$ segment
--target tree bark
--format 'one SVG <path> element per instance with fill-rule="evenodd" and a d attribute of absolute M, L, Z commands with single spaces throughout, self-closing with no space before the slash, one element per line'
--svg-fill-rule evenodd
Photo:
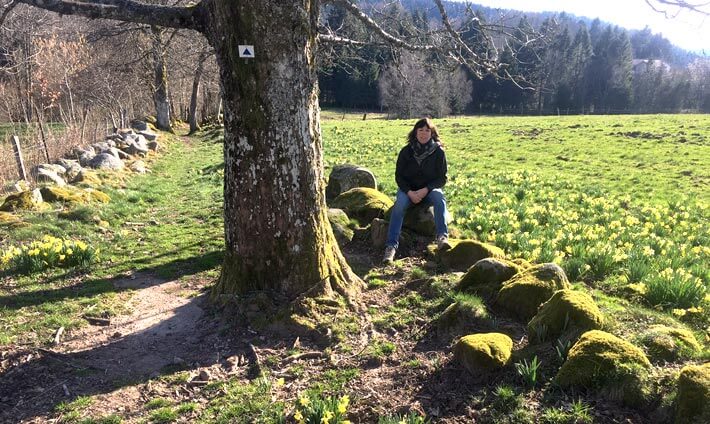
<path fill-rule="evenodd" d="M 224 216 L 226 251 L 220 279 L 214 290 L 216 296 L 236 297 L 252 292 L 268 292 L 274 300 L 294 300 L 302 296 L 329 296 L 337 293 L 349 300 L 362 286 L 362 281 L 353 273 L 342 255 L 327 218 L 323 153 L 319 116 L 316 59 L 319 0 L 205 0 L 196 6 L 172 7 L 146 5 L 132 0 L 103 0 L 99 2 L 80 2 L 57 0 L 17 0 L 22 3 L 62 13 L 124 20 L 178 28 L 192 28 L 203 32 L 215 50 L 220 69 L 224 108 L 225 141 Z M 240 58 L 238 48 L 241 44 L 253 45 L 255 57 L 250 59 Z"/>
<path fill-rule="evenodd" d="M 161 130 L 172 132 L 170 117 L 170 106 L 168 94 L 167 66 L 165 56 L 164 44 L 162 38 L 163 29 L 151 25 L 152 51 L 154 70 L 153 98 L 156 111 L 156 127 Z"/>
<path fill-rule="evenodd" d="M 199 128 L 197 121 L 197 104 L 199 89 L 204 68 L 204 63 L 209 56 L 208 52 L 204 51 L 199 54 L 197 67 L 195 73 L 193 82 L 188 115 L 189 127 L 190 125 L 189 134 L 195 133 Z"/>
<path fill-rule="evenodd" d="M 316 32 L 319 9 L 319 0 L 258 0 L 240 1 L 218 0 L 208 5 L 208 37 L 215 50 L 220 69 L 224 103 L 225 138 L 224 143 L 225 171 L 224 200 L 226 254 L 220 279 L 215 289 L 216 294 L 242 294 L 254 291 L 268 291 L 292 300 L 305 292 L 329 295 L 334 290 L 349 299 L 362 282 L 353 274 L 341 253 L 327 218 L 316 68 Z M 254 45 L 254 59 L 239 58 L 239 44 Z"/>

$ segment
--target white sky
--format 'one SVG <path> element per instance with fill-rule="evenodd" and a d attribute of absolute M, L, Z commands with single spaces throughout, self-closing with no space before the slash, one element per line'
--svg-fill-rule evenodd
<path fill-rule="evenodd" d="M 710 17 L 687 11 L 680 11 L 675 17 L 667 18 L 661 13 L 656 12 L 643 0 L 504 0 L 470 0 L 471 3 L 489 7 L 525 11 L 540 12 L 544 11 L 559 12 L 564 11 L 581 17 L 598 18 L 603 21 L 621 26 L 628 29 L 643 29 L 647 24 L 651 29 L 653 33 L 660 33 L 674 44 L 684 49 L 693 51 L 710 56 Z M 710 6 L 705 5 L 704 10 L 710 12 Z"/>

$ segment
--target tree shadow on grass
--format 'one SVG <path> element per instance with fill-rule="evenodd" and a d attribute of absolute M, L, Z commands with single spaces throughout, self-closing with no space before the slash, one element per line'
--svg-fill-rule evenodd
<path fill-rule="evenodd" d="M 183 283 L 156 277 L 161 271 L 183 269 L 182 276 L 213 268 L 219 264 L 223 252 L 210 252 L 200 257 L 174 261 L 148 269 L 127 277 L 89 281 L 59 289 L 28 293 L 0 298 L 0 307 L 18 308 L 82 296 L 94 296 L 101 293 L 145 289 L 133 304 L 134 316 L 120 316 L 107 327 L 88 327 L 71 334 L 67 340 L 53 350 L 40 348 L 8 346 L 0 356 L 0 422 L 19 422 L 25 420 L 41 419 L 52 414 L 59 403 L 73 400 L 75 397 L 109 393 L 121 388 L 147 382 L 152 379 L 181 370 L 190 370 L 224 363 L 225 359 L 234 355 L 249 356 L 247 337 L 242 331 L 230 332 L 231 337 L 224 336 L 225 323 L 211 312 L 215 309 L 204 294 L 190 298 L 178 295 Z M 144 301 L 153 306 L 150 310 L 142 305 Z M 163 304 L 161 295 L 170 301 Z"/>
<path fill-rule="evenodd" d="M 92 297 L 113 292 L 117 293 L 130 289 L 130 284 L 120 284 L 127 277 L 121 276 L 110 278 L 103 278 L 81 281 L 75 284 L 64 287 L 22 292 L 10 295 L 0 296 L 0 308 L 15 310 L 25 307 L 34 306 L 70 299 L 76 299 Z M 141 288 L 159 284 L 166 280 L 165 276 L 172 278 L 179 278 L 216 268 L 221 263 L 223 256 L 223 251 L 213 251 L 194 257 L 174 260 L 157 266 L 144 268 L 136 267 L 140 273 L 158 276 L 151 278 L 145 279 L 146 285 L 142 285 Z M 46 281 L 47 285 L 60 280 L 65 277 L 70 273 L 66 273 L 59 276 L 52 277 Z"/>
<path fill-rule="evenodd" d="M 189 300 L 163 317 L 152 316 L 152 325 L 131 333 L 134 326 L 130 322 L 107 339 L 85 349 L 63 353 L 40 349 L 29 349 L 17 351 L 5 359 L 13 364 L 0 377 L 0 422 L 17 422 L 50 415 L 61 401 L 69 401 L 76 397 L 108 393 L 123 387 L 144 383 L 163 374 L 170 374 L 179 369 L 187 370 L 214 365 L 239 352 L 243 352 L 245 347 L 230 343 L 225 339 L 219 337 L 219 323 L 204 312 L 209 306 L 204 295 Z"/>

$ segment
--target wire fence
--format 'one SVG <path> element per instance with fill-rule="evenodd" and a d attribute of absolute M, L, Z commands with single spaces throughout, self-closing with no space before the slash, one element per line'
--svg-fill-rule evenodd
<path fill-rule="evenodd" d="M 12 132 L 6 132 L 5 137 L 0 139 L 0 196 L 15 191 L 14 186 L 18 181 L 23 179 L 20 163 L 24 164 L 27 180 L 31 185 L 36 182 L 37 174 L 36 169 L 38 165 L 55 161 L 60 158 L 69 156 L 72 149 L 86 143 L 82 141 L 82 137 L 80 129 L 72 125 L 59 128 L 44 128 L 45 133 L 44 138 L 37 131 L 18 131 L 17 137 L 19 141 L 21 161 L 12 139 L 16 135 Z M 95 140 L 99 136 L 98 130 L 94 130 L 91 140 Z M 102 125 L 101 135 L 106 132 Z"/>

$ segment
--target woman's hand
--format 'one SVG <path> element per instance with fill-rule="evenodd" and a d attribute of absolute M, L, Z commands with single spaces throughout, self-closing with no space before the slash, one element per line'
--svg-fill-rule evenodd
<path fill-rule="evenodd" d="M 427 187 L 425 187 L 416 191 L 410 190 L 407 194 L 412 203 L 417 204 L 421 202 L 427 195 L 429 191 Z"/>

